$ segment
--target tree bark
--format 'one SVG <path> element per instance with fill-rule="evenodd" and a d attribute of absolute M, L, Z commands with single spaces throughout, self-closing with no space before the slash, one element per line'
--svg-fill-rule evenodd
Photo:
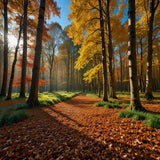
<path fill-rule="evenodd" d="M 69 73 L 70 75 L 69 70 L 69 66 L 70 54 L 68 49 L 67 54 L 67 91 L 68 93 L 70 89 L 69 88 L 70 84 L 69 86 Z"/>
<path fill-rule="evenodd" d="M 13 82 L 14 78 L 14 72 L 15 74 L 14 70 L 15 72 L 15 67 L 17 60 L 17 55 L 19 47 L 19 44 L 21 36 L 22 27 L 21 22 L 22 24 L 22 19 L 21 17 L 20 23 L 19 36 L 17 42 L 16 49 L 15 50 L 14 59 L 12 64 L 12 68 L 11 75 L 10 79 L 8 92 L 7 99 L 11 99 L 12 89 Z"/>
<path fill-rule="evenodd" d="M 113 52 L 112 37 L 111 31 L 110 20 L 110 13 L 109 9 L 110 5 L 110 0 L 107 0 L 106 3 L 106 21 L 107 25 L 106 23 L 107 29 L 107 43 L 108 47 L 109 61 L 109 74 L 110 82 L 109 80 L 110 84 L 110 91 L 109 96 L 112 98 L 117 98 L 115 88 L 115 80 L 113 72 Z"/>
<path fill-rule="evenodd" d="M 24 0 L 24 11 L 23 26 L 23 51 L 22 64 L 21 79 L 20 95 L 20 97 L 25 97 L 25 93 L 26 79 L 26 73 L 27 57 L 27 12 L 28 4 L 28 0 Z"/>
<path fill-rule="evenodd" d="M 6 96 L 7 85 L 8 73 L 8 10 L 7 8 L 8 4 L 8 0 L 3 0 L 4 10 L 3 17 L 4 15 L 4 52 L 3 50 L 4 57 L 3 55 L 4 60 L 3 67 L 3 79 L 1 92 L 0 96 Z"/>
<path fill-rule="evenodd" d="M 152 94 L 152 58 L 153 60 L 152 56 L 153 50 L 152 44 L 153 46 L 153 26 L 155 11 L 159 4 L 159 0 L 157 3 L 155 8 L 155 0 L 150 0 L 150 14 L 148 26 L 148 50 L 147 65 L 146 83 L 146 88 L 145 95 L 148 100 L 151 99 L 153 99 L 154 98 Z"/>
<path fill-rule="evenodd" d="M 99 4 L 99 9 L 100 25 L 101 41 L 102 57 L 102 64 L 103 68 L 102 66 L 103 72 L 102 70 L 103 78 L 103 101 L 108 101 L 108 86 L 107 88 L 108 83 L 107 72 L 107 68 L 106 53 L 105 41 L 104 30 L 104 22 L 103 18 L 102 7 L 101 0 L 98 0 Z"/>
<path fill-rule="evenodd" d="M 122 64 L 123 66 L 122 61 L 122 56 L 120 52 L 120 71 L 121 77 L 120 84 L 121 82 L 120 86 L 120 90 L 122 93 L 123 89 L 123 73 Z"/>
<path fill-rule="evenodd" d="M 128 23 L 129 27 L 128 34 L 128 52 L 129 66 L 129 70 L 130 88 L 130 109 L 133 110 L 141 110 L 143 111 L 144 109 L 141 104 L 140 102 L 139 93 L 138 85 L 137 74 L 137 68 L 136 51 L 136 40 L 135 23 L 135 0 L 129 0 L 128 2 L 129 6 L 128 17 Z"/>
<path fill-rule="evenodd" d="M 35 106 L 39 104 L 38 99 L 38 89 L 39 75 L 40 65 L 40 61 L 42 46 L 42 41 L 43 25 L 44 21 L 45 5 L 45 0 L 41 0 L 40 3 L 39 15 L 38 20 L 38 25 L 37 30 L 36 41 L 35 54 L 33 67 L 32 74 L 32 79 L 30 92 L 29 97 L 27 101 L 27 105 L 28 104 L 32 106 Z"/>

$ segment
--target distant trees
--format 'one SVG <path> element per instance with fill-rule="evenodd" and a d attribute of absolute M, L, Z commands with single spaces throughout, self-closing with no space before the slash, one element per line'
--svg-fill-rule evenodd
<path fill-rule="evenodd" d="M 60 43 L 61 38 L 62 40 L 62 30 L 61 26 L 57 23 L 52 23 L 49 25 L 49 29 L 48 34 L 50 35 L 51 39 L 50 39 L 46 42 L 44 44 L 43 48 L 43 52 L 47 60 L 49 68 L 49 74 L 50 72 L 49 79 L 50 83 L 49 92 L 52 92 L 53 90 L 52 74 L 54 59 L 55 54 L 56 50 L 56 47 L 57 49 Z"/>

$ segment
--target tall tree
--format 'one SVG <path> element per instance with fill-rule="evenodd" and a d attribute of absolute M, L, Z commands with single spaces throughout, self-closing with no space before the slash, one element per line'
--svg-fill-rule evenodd
<path fill-rule="evenodd" d="M 4 57 L 3 55 L 4 60 L 3 65 L 3 79 L 1 93 L 0 95 L 2 96 L 6 96 L 7 85 L 8 73 L 8 7 L 7 9 L 8 5 L 8 0 L 3 0 L 3 8 L 4 8 L 2 13 L 4 18 L 4 49 L 3 53 L 4 51 Z"/>
<path fill-rule="evenodd" d="M 100 24 L 101 40 L 101 44 L 102 48 L 101 46 L 102 56 L 102 64 L 103 72 L 102 70 L 103 74 L 103 101 L 108 101 L 108 90 L 107 92 L 108 88 L 107 86 L 108 84 L 107 69 L 106 52 L 105 42 L 104 27 L 103 12 L 103 8 L 101 2 L 101 0 L 98 0 L 99 6 L 99 12 Z"/>
<path fill-rule="evenodd" d="M 145 95 L 147 99 L 152 99 L 154 98 L 152 94 L 152 63 L 153 45 L 152 47 L 153 43 L 153 24 L 154 20 L 155 12 L 160 2 L 160 0 L 152 0 L 148 1 L 150 2 L 150 12 L 148 26 L 148 50 L 147 65 L 146 83 L 146 88 Z"/>
<path fill-rule="evenodd" d="M 42 41 L 43 25 L 44 21 L 45 5 L 45 0 L 41 0 L 40 3 L 39 15 L 38 20 L 37 34 L 36 39 L 35 55 L 33 69 L 32 74 L 32 78 L 31 87 L 28 100 L 27 99 L 27 104 L 31 105 L 32 106 L 38 105 L 38 87 L 39 75 L 40 61 L 42 45 Z"/>
<path fill-rule="evenodd" d="M 46 2 L 45 0 L 41 0 L 40 3 L 39 15 L 38 20 L 37 33 L 36 37 L 36 41 L 35 54 L 33 67 L 32 74 L 32 78 L 31 87 L 28 100 L 27 99 L 27 104 L 34 106 L 39 104 L 38 99 L 38 86 L 39 76 L 40 62 L 42 47 L 42 40 L 43 26 L 44 22 L 45 8 L 47 6 L 46 13 L 46 15 L 49 19 L 51 11 L 52 12 L 54 16 L 55 14 L 59 16 L 59 8 L 57 8 L 57 4 L 53 0 L 49 0 Z M 46 3 L 47 5 L 45 5 Z"/>
<path fill-rule="evenodd" d="M 144 110 L 140 102 L 139 93 L 138 85 L 137 74 L 137 68 L 136 51 L 136 39 L 135 22 L 135 0 L 129 0 L 128 3 L 129 8 L 128 15 L 128 28 L 128 52 L 129 66 L 129 70 L 130 88 L 130 109 L 133 110 Z"/>
<path fill-rule="evenodd" d="M 28 4 L 28 0 L 24 0 L 24 10 L 23 25 L 23 56 L 22 65 L 21 78 L 21 82 L 20 93 L 20 97 L 25 97 L 25 86 L 26 76 L 26 72 L 27 56 L 27 14 Z"/>
<path fill-rule="evenodd" d="M 110 16 L 110 0 L 106 0 L 106 18 L 107 34 L 107 46 L 109 57 L 109 75 L 110 87 L 110 91 L 109 96 L 112 98 L 117 98 L 115 88 L 115 82 L 113 70 L 113 56 L 114 56 L 113 52 L 112 37 L 111 31 Z"/>

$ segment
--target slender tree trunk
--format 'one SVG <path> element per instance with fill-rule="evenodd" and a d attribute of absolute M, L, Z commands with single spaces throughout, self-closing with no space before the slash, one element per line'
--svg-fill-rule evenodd
<path fill-rule="evenodd" d="M 140 80 L 140 89 L 142 93 L 144 91 L 143 87 L 144 89 L 143 78 L 143 71 L 144 73 L 143 68 L 143 62 L 142 64 L 143 60 L 143 45 L 142 40 L 143 40 L 141 37 L 140 41 L 140 45 L 141 51 L 140 56 L 141 54 L 141 67 Z"/>
<path fill-rule="evenodd" d="M 110 0 L 107 0 L 106 3 L 106 19 L 107 25 L 106 23 L 107 29 L 107 43 L 108 47 L 109 61 L 109 70 L 110 86 L 110 91 L 109 96 L 112 98 L 117 98 L 115 88 L 115 80 L 113 70 L 113 53 L 112 38 L 111 30 L 110 21 L 110 13 L 109 8 L 110 4 Z"/>
<path fill-rule="evenodd" d="M 3 59 L 4 57 L 3 70 L 3 79 L 1 93 L 0 95 L 2 96 L 6 96 L 7 85 L 8 73 L 8 10 L 7 8 L 8 4 L 8 0 L 3 0 L 4 10 L 3 17 L 4 15 L 4 49 L 3 53 L 4 53 Z"/>
<path fill-rule="evenodd" d="M 28 0 L 24 0 L 24 11 L 23 26 L 23 51 L 22 64 L 21 79 L 20 95 L 20 97 L 25 97 L 25 93 L 26 79 L 26 73 L 27 57 L 27 12 L 28 4 Z"/>
<path fill-rule="evenodd" d="M 120 52 L 120 70 L 121 74 L 120 72 L 121 76 L 121 79 L 120 82 L 121 80 L 120 84 L 121 82 L 120 86 L 120 90 L 122 93 L 123 89 L 123 75 L 122 62 L 122 56 Z"/>
<path fill-rule="evenodd" d="M 136 51 L 136 40 L 135 23 L 135 0 L 129 0 L 128 3 L 129 3 L 128 20 L 129 29 L 128 34 L 128 52 L 129 66 L 129 70 L 130 88 L 130 109 L 133 110 L 144 110 L 140 102 L 139 93 L 138 85 L 137 74 L 137 68 Z"/>
<path fill-rule="evenodd" d="M 101 97 L 101 80 L 99 70 L 98 73 L 98 97 Z"/>
<path fill-rule="evenodd" d="M 108 89 L 107 85 L 108 85 L 107 68 L 106 53 L 105 41 L 104 30 L 104 23 L 102 10 L 104 9 L 102 9 L 101 0 L 98 0 L 99 4 L 99 11 L 100 25 L 101 37 L 102 53 L 102 60 L 103 66 L 102 64 L 103 72 L 102 70 L 103 74 L 103 101 L 108 101 Z"/>
<path fill-rule="evenodd" d="M 21 22 L 22 24 L 22 20 L 21 18 L 20 23 L 19 36 L 17 42 L 16 49 L 15 50 L 14 59 L 12 64 L 12 68 L 11 75 L 10 79 L 8 92 L 7 99 L 11 99 L 12 89 L 12 88 L 14 77 L 15 66 L 17 61 L 17 55 L 19 47 L 19 44 L 21 36 L 22 27 Z"/>
<path fill-rule="evenodd" d="M 40 3 L 39 15 L 38 20 L 38 25 L 37 30 L 36 41 L 35 54 L 33 68 L 32 75 L 32 79 L 30 92 L 29 97 L 27 101 L 27 105 L 28 104 L 32 106 L 38 105 L 39 104 L 38 99 L 38 89 L 39 75 L 40 65 L 40 61 L 42 46 L 42 41 L 43 25 L 44 21 L 45 5 L 45 0 L 41 0 Z"/>
<path fill-rule="evenodd" d="M 52 92 L 52 67 L 51 65 L 50 72 L 50 85 L 49 92 Z"/>
<path fill-rule="evenodd" d="M 150 14 L 148 28 L 148 50 L 147 65 L 146 83 L 146 88 L 145 95 L 147 99 L 152 99 L 154 98 L 152 94 L 152 58 L 153 60 L 152 56 L 153 50 L 152 44 L 153 46 L 153 26 L 155 11 L 159 4 L 159 3 L 158 1 L 155 8 L 155 0 L 150 0 Z"/>
<path fill-rule="evenodd" d="M 69 62 L 70 58 L 69 51 L 66 52 L 68 52 L 67 55 L 67 92 L 69 92 Z"/>

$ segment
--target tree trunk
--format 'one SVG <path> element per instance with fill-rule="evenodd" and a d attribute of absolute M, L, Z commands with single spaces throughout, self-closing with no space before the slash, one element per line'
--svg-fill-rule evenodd
<path fill-rule="evenodd" d="M 44 20 L 45 4 L 45 0 L 41 0 L 40 3 L 39 15 L 38 20 L 38 25 L 37 30 L 36 41 L 35 54 L 33 68 L 32 75 L 32 79 L 30 92 L 28 100 L 27 99 L 27 104 L 31 105 L 32 106 L 38 105 L 39 104 L 38 99 L 38 89 L 39 75 L 40 65 L 40 61 L 42 46 L 42 40 L 43 26 Z"/>
<path fill-rule="evenodd" d="M 148 50 L 147 65 L 146 83 L 146 88 L 145 95 L 148 100 L 151 99 L 153 99 L 154 98 L 152 94 L 152 61 L 153 57 L 152 59 L 153 48 L 152 46 L 153 42 L 152 37 L 153 39 L 153 25 L 155 12 L 156 8 L 154 7 L 155 5 L 155 0 L 150 0 L 150 14 L 148 28 Z M 160 2 L 157 2 L 157 6 L 158 8 L 158 3 Z"/>
<path fill-rule="evenodd" d="M 21 17 L 20 23 L 19 36 L 17 42 L 16 49 L 15 50 L 14 59 L 12 64 L 12 68 L 11 75 L 10 79 L 8 92 L 7 99 L 11 99 L 12 89 L 12 88 L 14 77 L 15 66 L 17 61 L 17 55 L 19 47 L 19 44 L 21 36 L 22 27 L 21 22 L 22 24 L 22 19 Z"/>
<path fill-rule="evenodd" d="M 7 85 L 8 73 L 8 11 L 7 7 L 8 5 L 8 0 L 3 0 L 4 10 L 3 17 L 4 15 L 4 52 L 3 50 L 4 56 L 3 55 L 4 60 L 3 67 L 4 65 L 3 70 L 3 79 L 1 93 L 0 95 L 2 96 L 6 96 Z"/>
<path fill-rule="evenodd" d="M 49 92 L 52 92 L 52 67 L 51 65 L 50 72 L 50 85 Z"/>
<path fill-rule="evenodd" d="M 69 65 L 70 55 L 68 54 L 70 54 L 68 50 L 67 52 L 67 92 L 69 92 Z"/>
<path fill-rule="evenodd" d="M 27 12 L 28 4 L 28 0 L 24 0 L 24 11 L 23 26 L 23 51 L 22 64 L 21 79 L 20 95 L 20 97 L 25 97 L 25 93 L 26 77 L 26 73 L 27 57 Z"/>
<path fill-rule="evenodd" d="M 144 110 L 140 102 L 139 93 L 138 85 L 137 74 L 137 68 L 136 51 L 136 40 L 135 23 L 135 0 L 129 0 L 128 3 L 129 3 L 128 20 L 129 29 L 128 34 L 128 52 L 129 66 L 129 70 L 130 88 L 130 109 L 133 110 Z"/>
<path fill-rule="evenodd" d="M 140 44 L 141 52 L 140 51 L 141 59 L 141 67 L 140 80 L 140 89 L 142 93 L 144 91 L 144 87 L 143 76 L 143 71 L 144 73 L 143 68 L 143 62 L 142 64 L 143 60 L 143 43 L 142 39 L 143 41 L 142 37 L 140 40 Z"/>
<path fill-rule="evenodd" d="M 120 86 L 120 90 L 122 93 L 123 89 L 123 75 L 122 62 L 122 56 L 120 52 L 120 71 L 121 73 L 120 72 L 121 76 L 120 84 L 121 82 Z"/>
<path fill-rule="evenodd" d="M 103 65 L 102 63 L 103 68 L 102 66 L 103 72 L 102 70 L 103 74 L 103 101 L 108 101 L 108 86 L 107 88 L 108 83 L 107 72 L 107 67 L 106 63 L 107 65 L 106 56 L 106 50 L 105 43 L 104 28 L 104 23 L 102 10 L 103 10 L 101 3 L 101 0 L 98 0 L 99 4 L 99 12 L 100 24 L 101 40 L 101 44 L 102 48 L 101 46 L 102 52 L 102 61 Z"/>
<path fill-rule="evenodd" d="M 112 98 L 117 98 L 115 88 L 115 80 L 113 70 L 113 53 L 112 38 L 111 30 L 110 21 L 110 13 L 109 9 L 110 3 L 109 4 L 110 0 L 107 0 L 106 3 L 106 19 L 107 25 L 106 23 L 107 29 L 107 43 L 108 47 L 109 61 L 109 74 L 110 82 L 109 80 L 110 84 L 110 91 L 109 96 Z"/>
<path fill-rule="evenodd" d="M 99 70 L 98 73 L 98 97 L 101 97 L 101 80 Z"/>

